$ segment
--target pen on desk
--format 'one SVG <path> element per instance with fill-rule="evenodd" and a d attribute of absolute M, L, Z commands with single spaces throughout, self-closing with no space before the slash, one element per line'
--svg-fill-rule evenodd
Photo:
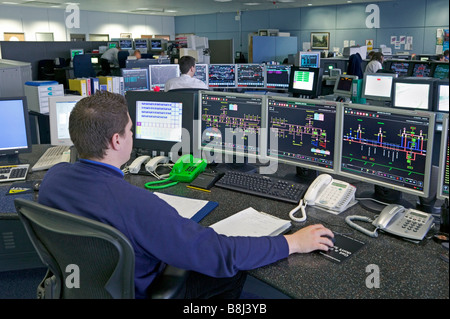
<path fill-rule="evenodd" d="M 189 186 L 185 186 L 192 189 L 199 190 L 207 192 L 212 192 L 210 190 L 199 188 L 191 186 L 187 185 Z"/>

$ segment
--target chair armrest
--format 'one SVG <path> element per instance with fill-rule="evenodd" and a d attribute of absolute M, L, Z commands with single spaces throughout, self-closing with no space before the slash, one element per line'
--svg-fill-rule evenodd
<path fill-rule="evenodd" d="M 189 271 L 181 269 L 168 265 L 167 265 L 163 272 L 156 278 L 147 291 L 147 297 L 153 299 L 164 299 L 183 298 L 179 296 L 179 295 L 185 287 L 185 282 L 187 278 Z"/>

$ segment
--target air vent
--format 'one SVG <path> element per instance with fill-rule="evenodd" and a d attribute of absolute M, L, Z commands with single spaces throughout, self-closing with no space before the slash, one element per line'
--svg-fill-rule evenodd
<path fill-rule="evenodd" d="M 26 1 L 22 3 L 22 5 L 31 6 L 46 7 L 59 6 L 62 4 L 60 3 L 51 2 L 37 1 Z"/>

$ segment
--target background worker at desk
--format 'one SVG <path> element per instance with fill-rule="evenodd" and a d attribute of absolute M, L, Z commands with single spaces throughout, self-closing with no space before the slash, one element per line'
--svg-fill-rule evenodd
<path fill-rule="evenodd" d="M 207 90 L 209 89 L 204 82 L 194 77 L 196 71 L 195 62 L 195 58 L 191 56 L 184 56 L 179 59 L 179 64 L 181 75 L 180 77 L 176 77 L 168 80 L 165 84 L 165 89 L 164 87 L 165 92 L 176 89 L 190 88 L 195 89 L 202 89 Z"/>
<path fill-rule="evenodd" d="M 120 47 L 114 47 L 116 48 L 111 48 L 104 52 L 101 57 L 100 59 L 101 69 L 102 67 L 101 75 L 105 76 L 107 75 L 111 75 L 111 63 L 115 67 L 119 67 L 119 62 L 118 55 L 119 51 L 121 51 Z"/>
<path fill-rule="evenodd" d="M 46 173 L 40 188 L 39 202 L 45 205 L 97 220 L 117 228 L 130 240 L 135 252 L 135 276 L 136 298 L 146 298 L 146 289 L 167 264 L 184 269 L 192 270 L 186 284 L 186 294 L 180 298 L 206 298 L 210 297 L 239 298 L 246 276 L 245 271 L 266 265 L 287 257 L 293 253 L 304 253 L 316 250 L 328 250 L 333 244 L 330 239 L 322 236 L 333 236 L 332 232 L 321 225 L 311 225 L 291 234 L 272 237 L 229 237 L 217 234 L 212 228 L 204 227 L 189 219 L 181 217 L 175 209 L 146 189 L 132 185 L 126 181 L 120 167 L 129 160 L 133 145 L 132 122 L 129 115 L 126 101 L 123 96 L 108 92 L 99 91 L 94 95 L 80 100 L 72 110 L 69 121 L 70 136 L 80 156 L 81 160 L 73 164 L 61 163 L 54 166 Z"/>

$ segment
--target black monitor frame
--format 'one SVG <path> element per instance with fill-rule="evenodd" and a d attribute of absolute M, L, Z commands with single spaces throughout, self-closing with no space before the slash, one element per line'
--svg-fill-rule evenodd
<path fill-rule="evenodd" d="M 399 76 L 397 77 L 405 77 L 409 76 L 410 72 L 411 64 L 412 66 L 412 61 L 404 60 L 391 60 L 388 62 L 387 69 L 394 72 Z M 406 70 L 403 74 L 403 72 L 399 72 L 395 69 L 393 67 L 395 63 L 407 64 L 406 66 Z"/>
<path fill-rule="evenodd" d="M 425 78 L 430 77 L 432 76 L 431 69 L 431 63 L 428 61 L 412 61 L 411 65 L 409 69 L 409 76 L 412 77 Z M 429 75 L 419 76 L 415 74 L 415 70 L 418 65 L 422 65 L 426 67 L 428 74 Z"/>
<path fill-rule="evenodd" d="M 313 98 L 318 97 L 319 87 L 320 68 L 313 68 L 293 66 L 290 73 L 290 80 L 288 90 L 290 92 L 295 96 L 307 96 Z M 304 72 L 308 73 L 313 76 L 312 85 L 311 90 L 303 89 L 295 87 L 295 82 L 296 84 L 295 78 L 299 72 Z"/>

